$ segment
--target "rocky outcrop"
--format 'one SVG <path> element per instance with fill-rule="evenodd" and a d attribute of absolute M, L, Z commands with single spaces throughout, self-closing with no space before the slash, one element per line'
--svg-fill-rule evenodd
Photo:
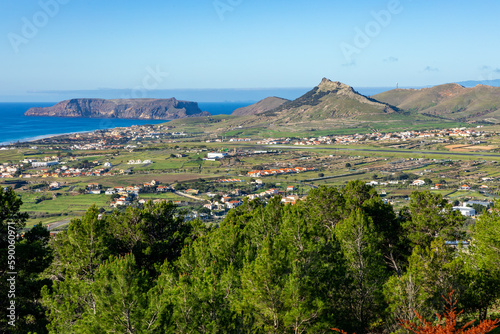
<path fill-rule="evenodd" d="M 387 119 L 386 115 L 396 114 L 400 111 L 395 107 L 369 98 L 356 92 L 352 87 L 337 81 L 332 81 L 324 77 L 320 84 L 302 96 L 292 101 L 287 102 L 276 108 L 257 115 L 272 118 L 267 122 L 272 122 L 276 124 L 292 124 L 328 121 L 335 120 L 371 120 L 379 118 L 383 118 Z"/>
<path fill-rule="evenodd" d="M 188 117 L 208 116 L 211 114 L 201 110 L 196 102 L 179 101 L 174 98 L 168 99 L 115 99 L 111 100 L 99 99 L 73 99 L 60 102 L 51 107 L 39 108 L 31 108 L 25 112 L 25 116 L 43 116 L 66 117 L 105 118 L 140 119 L 170 120 Z"/>

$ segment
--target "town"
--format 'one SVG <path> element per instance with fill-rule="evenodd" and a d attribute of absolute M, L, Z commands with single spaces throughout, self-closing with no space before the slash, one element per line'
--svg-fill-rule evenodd
<path fill-rule="evenodd" d="M 489 209 L 499 192 L 497 167 L 499 136 L 495 131 L 486 131 L 483 127 L 431 130 L 320 136 L 307 138 L 291 137 L 276 138 L 230 137 L 207 138 L 201 135 L 178 132 L 167 124 L 135 126 L 45 138 L 35 142 L 6 145 L 0 149 L 0 173 L 3 187 L 13 187 L 25 201 L 25 208 L 32 215 L 31 223 L 42 222 L 48 224 L 63 221 L 67 223 L 71 217 L 81 214 L 86 204 L 95 203 L 106 210 L 122 209 L 129 206 L 140 206 L 150 200 L 154 202 L 169 201 L 187 210 L 187 220 L 196 218 L 215 223 L 224 218 L 229 210 L 242 204 L 244 200 L 259 199 L 266 202 L 275 195 L 281 196 L 283 202 L 293 204 L 300 200 L 307 200 L 308 191 L 322 185 L 340 186 L 351 179 L 359 179 L 376 188 L 385 201 L 402 208 L 413 190 L 428 190 L 442 195 L 453 203 L 456 210 L 473 219 L 485 209 Z M 68 210 L 61 213 L 58 208 L 70 202 Z"/>

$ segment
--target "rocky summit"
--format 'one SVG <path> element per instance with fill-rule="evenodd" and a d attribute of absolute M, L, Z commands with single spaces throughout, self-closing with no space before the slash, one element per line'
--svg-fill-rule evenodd
<path fill-rule="evenodd" d="M 349 119 L 356 119 L 360 120 L 373 117 L 377 115 L 384 115 L 398 113 L 398 108 L 392 106 L 369 98 L 357 92 L 350 86 L 337 81 L 333 81 L 323 78 L 320 84 L 302 96 L 295 100 L 284 103 L 280 106 L 267 112 L 262 113 L 261 115 L 275 117 L 282 122 L 302 122 L 319 121 L 340 119 L 344 120 Z"/>

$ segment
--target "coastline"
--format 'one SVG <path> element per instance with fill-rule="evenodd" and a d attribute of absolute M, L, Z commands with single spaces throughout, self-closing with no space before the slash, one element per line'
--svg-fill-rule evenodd
<path fill-rule="evenodd" d="M 11 147 L 18 143 L 23 143 L 32 142 L 43 139 L 79 133 L 87 133 L 99 130 L 107 130 L 122 127 L 126 128 L 133 125 L 154 124 L 168 123 L 171 120 L 159 120 L 108 118 L 66 117 L 50 116 L 25 116 L 24 114 L 29 108 L 55 104 L 55 102 L 48 103 L 36 103 L 11 102 L 7 103 L 0 103 L 0 115 L 4 121 L 0 126 L 0 147 Z M 251 102 L 198 102 L 202 107 L 213 115 L 228 114 L 240 107 L 246 106 Z"/>
<path fill-rule="evenodd" d="M 14 145 L 17 143 L 24 143 L 33 142 L 44 139 L 53 138 L 61 136 L 76 134 L 91 133 L 98 130 L 102 130 L 100 129 L 94 129 L 96 130 L 78 131 L 65 133 L 51 134 L 43 135 L 32 137 L 28 137 L 11 141 L 0 142 L 0 146 L 9 146 Z"/>
<path fill-rule="evenodd" d="M 33 103 L 11 103 L 5 104 L 0 103 L 0 116 L 4 121 L 0 126 L 0 147 L 11 147 L 18 143 L 23 143 L 32 142 L 49 138 L 79 133 L 89 133 L 98 130 L 107 130 L 115 128 L 126 128 L 134 125 L 155 124 L 166 123 L 170 120 L 155 120 L 133 119 L 109 118 L 62 117 L 40 116 L 24 116 L 26 109 L 32 107 Z"/>

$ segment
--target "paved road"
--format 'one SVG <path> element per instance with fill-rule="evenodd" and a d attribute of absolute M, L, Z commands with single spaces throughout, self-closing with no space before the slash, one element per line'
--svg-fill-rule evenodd
<path fill-rule="evenodd" d="M 194 196 L 181 192 L 178 191 L 174 193 L 177 194 L 177 195 L 185 197 L 199 201 L 205 201 L 204 199 Z"/>
<path fill-rule="evenodd" d="M 65 220 L 48 224 L 47 227 L 48 231 L 53 230 L 61 226 L 68 224 L 71 220 L 72 219 L 67 219 Z"/>
<path fill-rule="evenodd" d="M 303 182 L 309 182 L 325 180 L 329 179 L 346 177 L 360 175 L 365 174 L 365 172 L 355 172 L 353 173 L 343 174 L 330 176 L 314 178 L 303 180 Z"/>
<path fill-rule="evenodd" d="M 473 153 L 467 152 L 460 153 L 456 152 L 441 152 L 429 151 L 407 150 L 396 150 L 374 149 L 352 148 L 321 147 L 315 146 L 298 146 L 276 145 L 268 145 L 262 147 L 270 147 L 282 149 L 308 149 L 325 150 L 346 151 L 369 152 L 400 153 L 424 154 L 427 155 L 438 155 L 461 156 L 488 157 L 494 157 L 500 159 L 500 154 L 484 153 L 477 152 Z"/>

